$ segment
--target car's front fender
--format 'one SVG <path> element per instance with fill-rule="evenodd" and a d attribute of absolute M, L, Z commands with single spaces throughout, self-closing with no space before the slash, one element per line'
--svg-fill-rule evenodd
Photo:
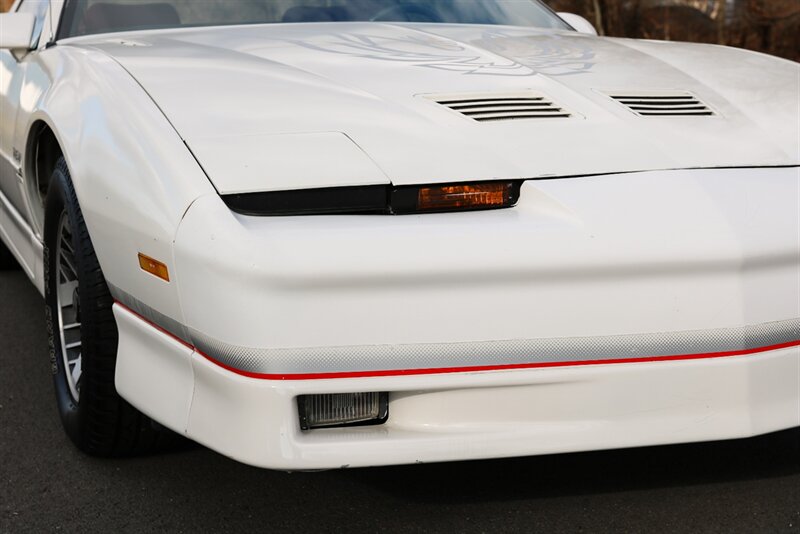
<path fill-rule="evenodd" d="M 43 52 L 29 77 L 27 91 L 35 97 L 26 127 L 31 132 L 44 122 L 55 134 L 68 165 L 83 214 L 101 265 L 113 292 L 135 294 L 137 299 L 161 313 L 179 321 L 181 314 L 174 280 L 167 282 L 140 270 L 137 254 L 142 253 L 173 267 L 172 246 L 179 222 L 193 201 L 202 195 L 214 192 L 213 187 L 181 138 L 149 96 L 119 64 L 101 52 L 67 46 L 59 46 Z"/>

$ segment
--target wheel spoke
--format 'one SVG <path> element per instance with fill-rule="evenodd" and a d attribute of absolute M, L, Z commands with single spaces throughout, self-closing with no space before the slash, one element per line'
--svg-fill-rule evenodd
<path fill-rule="evenodd" d="M 79 305 L 79 282 L 75 256 L 75 250 L 72 244 L 72 235 L 67 214 L 62 213 L 56 249 L 57 258 L 58 284 L 56 292 L 59 333 L 64 376 L 74 401 L 79 402 L 80 390 L 79 386 L 82 374 L 82 356 L 81 323 Z"/>
<path fill-rule="evenodd" d="M 73 296 L 78 286 L 77 280 L 69 281 L 61 283 L 58 289 L 59 295 L 59 305 L 62 310 L 70 310 L 74 305 Z M 70 323 L 76 323 L 78 322 L 75 318 L 70 316 L 64 318 L 65 324 Z"/>
<path fill-rule="evenodd" d="M 67 280 L 73 281 L 77 279 L 77 270 L 74 264 L 74 260 L 70 258 L 62 251 L 60 257 L 61 269 L 64 275 Z"/>
<path fill-rule="evenodd" d="M 74 359 L 74 364 L 72 368 L 71 375 L 73 382 L 76 386 L 76 390 L 82 373 L 82 358 L 80 355 L 75 361 Z"/>
<path fill-rule="evenodd" d="M 70 254 L 70 255 L 74 257 L 74 251 L 71 244 L 71 236 L 62 235 L 62 240 L 61 244 L 63 248 L 61 252 L 66 252 Z"/>

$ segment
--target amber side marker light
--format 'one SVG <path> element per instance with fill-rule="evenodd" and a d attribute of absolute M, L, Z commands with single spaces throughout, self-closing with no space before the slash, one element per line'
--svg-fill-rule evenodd
<path fill-rule="evenodd" d="M 168 269 L 165 264 L 139 252 L 138 257 L 141 269 L 163 280 L 168 282 L 170 281 Z"/>

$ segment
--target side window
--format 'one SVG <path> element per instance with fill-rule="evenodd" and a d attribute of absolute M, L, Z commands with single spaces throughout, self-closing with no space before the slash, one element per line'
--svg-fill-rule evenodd
<path fill-rule="evenodd" d="M 49 5 L 49 0 L 22 0 L 17 10 L 18 13 L 31 13 L 35 15 L 36 19 L 36 23 L 31 44 L 32 48 L 38 47 L 39 42 Z"/>

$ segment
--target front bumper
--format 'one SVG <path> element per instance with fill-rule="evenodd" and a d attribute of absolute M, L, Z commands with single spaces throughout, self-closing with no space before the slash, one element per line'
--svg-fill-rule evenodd
<path fill-rule="evenodd" d="M 116 384 L 124 397 L 158 421 L 228 455 L 251 464 L 288 470 L 495 457 L 741 437 L 800 425 L 800 373 L 797 347 L 800 312 L 800 172 L 799 168 L 655 172 L 524 183 L 519 205 L 512 210 L 396 217 L 368 216 L 256 218 L 233 215 L 216 196 L 198 199 L 186 215 L 176 236 L 174 268 L 184 316 L 177 322 L 127 300 L 125 304 L 186 341 L 176 341 L 118 305 L 121 340 Z M 380 427 L 300 431 L 295 398 L 300 394 L 387 390 L 390 394 L 390 420 Z"/>
<path fill-rule="evenodd" d="M 229 457 L 254 466 L 286 470 L 305 470 L 494 458 L 740 438 L 800 426 L 800 345 L 746 355 L 690 360 L 591 365 L 520 370 L 317 380 L 268 380 L 246 377 L 222 368 L 118 305 L 114 310 L 121 333 L 116 388 L 138 408 L 165 425 Z M 389 421 L 382 426 L 301 431 L 295 397 L 305 394 L 352 392 L 359 391 L 390 391 Z"/>

